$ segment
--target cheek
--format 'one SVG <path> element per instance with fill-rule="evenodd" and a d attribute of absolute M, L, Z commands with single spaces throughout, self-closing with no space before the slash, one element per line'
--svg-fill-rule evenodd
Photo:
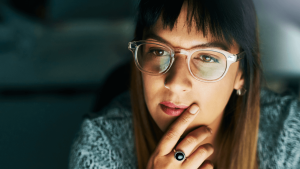
<path fill-rule="evenodd" d="M 197 100 L 200 106 L 200 111 L 193 123 L 191 124 L 191 128 L 200 125 L 211 125 L 216 120 L 223 115 L 224 110 L 232 93 L 237 69 L 234 67 L 231 69 L 229 69 L 225 77 L 220 81 L 212 83 L 202 83 L 198 85 L 196 93 L 199 95 L 194 98 L 197 99 Z"/>
<path fill-rule="evenodd" d="M 161 85 L 161 80 L 155 76 L 148 75 L 144 74 L 142 74 L 143 88 L 145 101 L 148 109 L 152 117 L 153 117 L 153 113 L 156 111 L 154 109 L 157 107 L 155 103 L 157 103 L 160 95 Z"/>
<path fill-rule="evenodd" d="M 217 82 L 209 84 L 209 88 L 207 96 L 210 96 L 209 101 L 210 99 L 209 107 L 212 111 L 212 109 L 224 110 L 224 109 L 227 104 L 233 90 L 234 86 L 235 79 L 236 73 L 236 67 L 234 66 L 232 66 L 228 71 L 224 78 L 221 80 Z"/>
<path fill-rule="evenodd" d="M 147 103 L 153 103 L 153 102 L 155 98 L 155 94 L 157 97 L 158 90 L 159 92 L 160 85 L 160 81 L 159 81 L 155 78 L 154 78 L 155 76 L 146 75 L 142 74 L 143 88 L 145 100 L 148 106 L 151 106 Z"/>
<path fill-rule="evenodd" d="M 159 108 L 159 104 L 164 98 L 164 92 L 166 92 L 166 90 L 163 85 L 164 81 L 164 76 L 154 76 L 143 74 L 142 73 L 142 77 L 144 94 L 145 101 L 150 114 L 158 126 L 164 132 L 171 122 L 174 120 L 174 117 L 171 117 L 163 113 L 160 107 Z"/>

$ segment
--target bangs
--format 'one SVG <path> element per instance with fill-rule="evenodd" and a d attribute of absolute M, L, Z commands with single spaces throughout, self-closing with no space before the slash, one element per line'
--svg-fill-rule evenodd
<path fill-rule="evenodd" d="M 248 44 L 255 42 L 255 25 L 250 24 L 252 27 L 245 28 L 246 24 L 244 19 L 245 15 L 245 10 L 250 9 L 249 6 L 245 7 L 247 2 L 238 0 L 199 0 L 159 0 L 161 1 L 153 0 L 144 0 L 140 2 L 138 20 L 137 25 L 137 29 L 141 28 L 146 30 L 152 27 L 161 15 L 164 28 L 169 28 L 172 30 L 175 26 L 183 5 L 183 3 L 187 3 L 187 12 L 186 23 L 189 33 L 192 27 L 194 26 L 198 32 L 202 32 L 204 37 L 207 37 L 208 33 L 215 39 L 221 41 L 225 41 L 229 44 L 232 44 L 232 40 L 234 40 L 241 46 L 253 46 Z M 251 15 L 247 15 L 247 22 L 256 22 L 256 18 Z M 136 29 L 136 38 L 142 38 L 142 32 L 139 33 Z M 246 35 L 250 38 L 245 38 Z"/>

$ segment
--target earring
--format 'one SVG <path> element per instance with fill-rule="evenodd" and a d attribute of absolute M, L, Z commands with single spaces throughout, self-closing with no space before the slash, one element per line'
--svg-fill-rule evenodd
<path fill-rule="evenodd" d="M 242 88 L 240 89 L 238 89 L 236 93 L 237 93 L 237 95 L 241 96 L 245 94 L 247 91 L 246 89 Z"/>
<path fill-rule="evenodd" d="M 165 81 L 164 84 L 165 88 L 170 89 L 170 88 L 165 85 Z"/>

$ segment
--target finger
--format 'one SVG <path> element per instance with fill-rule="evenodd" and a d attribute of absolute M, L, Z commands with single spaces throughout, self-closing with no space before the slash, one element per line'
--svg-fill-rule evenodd
<path fill-rule="evenodd" d="M 211 129 L 206 126 L 201 126 L 203 127 L 198 128 L 195 130 L 191 132 L 176 146 L 175 150 L 180 150 L 184 152 L 186 156 L 190 156 L 193 152 L 199 145 L 204 139 L 212 135 Z"/>
<path fill-rule="evenodd" d="M 207 161 L 204 161 L 202 165 L 201 164 L 200 168 L 197 169 L 213 169 L 213 165 L 211 161 L 205 160 Z"/>
<path fill-rule="evenodd" d="M 185 168 L 196 168 L 200 166 L 213 152 L 214 150 L 211 144 L 204 144 L 200 146 L 182 163 L 184 169 Z"/>
<path fill-rule="evenodd" d="M 161 140 L 157 148 L 159 152 L 160 153 L 164 155 L 168 154 L 172 151 L 180 137 L 184 132 L 192 121 L 193 121 L 196 116 L 198 112 L 199 108 L 196 104 L 194 104 L 189 108 L 172 124 L 168 130 L 164 135 Z"/>

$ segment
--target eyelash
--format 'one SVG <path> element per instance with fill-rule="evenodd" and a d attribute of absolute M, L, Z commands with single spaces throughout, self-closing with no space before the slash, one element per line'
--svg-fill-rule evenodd
<path fill-rule="evenodd" d="M 219 63 L 218 59 L 215 58 L 211 56 L 207 56 L 210 57 L 210 59 L 214 62 L 209 62 L 211 61 L 207 62 L 203 59 L 204 58 L 202 57 L 207 55 L 201 55 L 200 57 L 196 57 L 196 59 L 199 59 L 207 63 Z"/>

